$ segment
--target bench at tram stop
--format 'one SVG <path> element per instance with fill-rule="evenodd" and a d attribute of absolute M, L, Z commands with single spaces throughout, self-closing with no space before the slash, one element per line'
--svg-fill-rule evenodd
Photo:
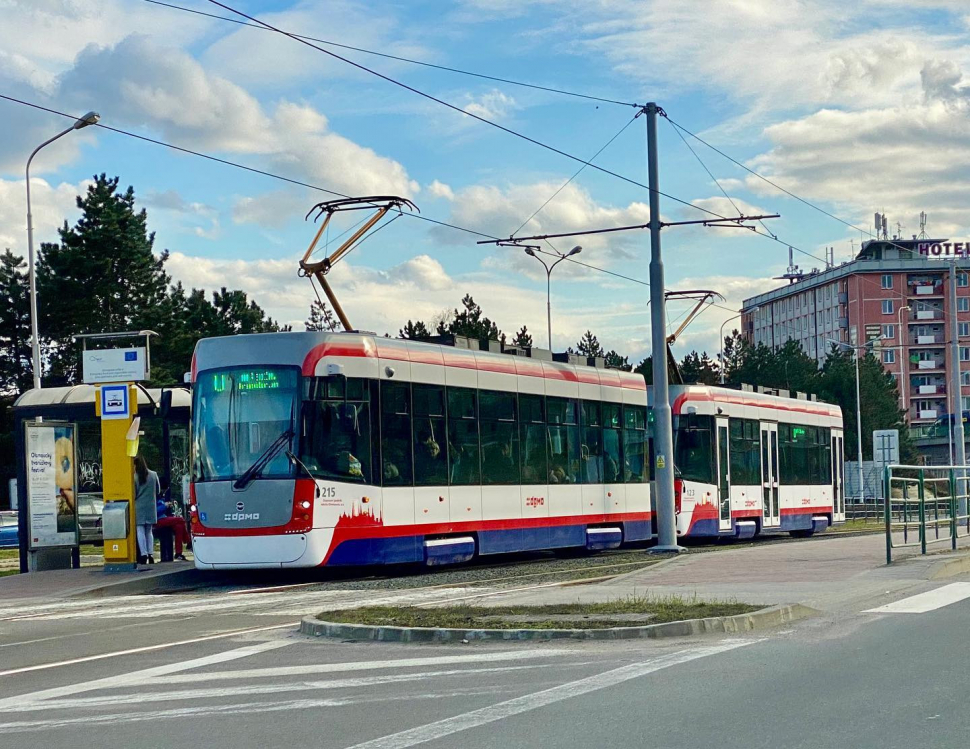
<path fill-rule="evenodd" d="M 174 544 L 175 534 L 171 528 L 159 527 L 154 527 L 154 537 L 158 540 L 160 548 L 160 562 L 174 562 Z"/>

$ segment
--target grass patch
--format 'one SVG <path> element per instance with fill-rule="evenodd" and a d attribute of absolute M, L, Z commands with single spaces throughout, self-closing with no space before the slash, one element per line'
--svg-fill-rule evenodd
<path fill-rule="evenodd" d="M 538 606 L 506 606 L 484 607 L 461 605 L 429 608 L 384 606 L 376 606 L 323 612 L 317 617 L 325 621 L 383 626 L 432 627 L 468 629 L 594 629 L 621 626 L 635 626 L 693 619 L 749 613 L 764 607 L 731 601 L 701 601 L 674 596 L 659 598 L 632 596 L 627 598 L 597 603 L 554 604 Z"/>
<path fill-rule="evenodd" d="M 102 545 L 84 544 L 80 548 L 80 553 L 82 556 L 87 555 L 103 555 L 103 549 Z M 9 559 L 19 559 L 19 550 L 16 548 L 0 549 L 0 560 Z"/>
<path fill-rule="evenodd" d="M 832 526 L 826 530 L 826 534 L 833 533 L 860 532 L 885 532 L 885 525 L 884 520 L 864 519 L 850 519 L 842 523 Z"/>

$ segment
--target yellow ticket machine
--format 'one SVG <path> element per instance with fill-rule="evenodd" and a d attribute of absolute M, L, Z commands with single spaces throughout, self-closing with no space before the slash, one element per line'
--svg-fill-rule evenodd
<path fill-rule="evenodd" d="M 137 419 L 133 418 L 137 411 L 137 388 L 129 383 L 99 385 L 97 389 L 96 409 L 101 421 L 102 443 L 102 477 L 104 505 L 103 516 L 104 559 L 106 573 L 129 571 L 136 567 L 137 552 L 132 449 L 129 443 L 130 433 L 134 427 L 136 444 L 137 441 Z"/>

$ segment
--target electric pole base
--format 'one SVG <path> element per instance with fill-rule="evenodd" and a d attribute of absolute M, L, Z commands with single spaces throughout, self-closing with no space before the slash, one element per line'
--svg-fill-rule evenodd
<path fill-rule="evenodd" d="M 688 553 L 688 549 L 684 547 L 674 544 L 676 545 L 659 545 L 648 548 L 647 552 L 651 554 L 673 554 Z"/>

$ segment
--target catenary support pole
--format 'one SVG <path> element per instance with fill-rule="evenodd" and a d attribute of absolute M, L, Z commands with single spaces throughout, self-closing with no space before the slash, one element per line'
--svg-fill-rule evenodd
<path fill-rule="evenodd" d="M 965 434 L 963 419 L 963 409 L 961 383 L 958 310 L 957 304 L 958 270 L 957 261 L 955 257 L 949 275 L 949 296 L 951 347 L 950 387 L 953 403 L 951 416 L 955 449 L 955 464 L 961 467 L 966 465 Z M 965 471 L 958 470 L 956 476 L 956 485 L 960 495 L 966 495 L 966 482 L 962 481 Z M 962 516 L 967 514 L 967 500 L 965 496 L 961 496 L 958 505 L 958 514 Z"/>
<path fill-rule="evenodd" d="M 674 491 L 672 416 L 669 402 L 664 288 L 664 271 L 661 257 L 659 192 L 657 133 L 658 106 L 652 102 L 645 106 L 648 146 L 648 177 L 650 214 L 651 261 L 649 271 L 651 312 L 652 368 L 653 377 L 652 400 L 654 419 L 655 487 L 654 510 L 657 521 L 657 544 L 653 549 L 659 552 L 682 551 L 677 544 Z"/>
<path fill-rule="evenodd" d="M 855 349 L 855 368 L 857 436 L 857 457 L 859 489 L 859 496 L 860 502 L 865 503 L 865 493 L 863 463 L 863 450 L 862 429 L 860 383 L 860 359 L 863 353 L 864 348 L 860 347 Z"/>

